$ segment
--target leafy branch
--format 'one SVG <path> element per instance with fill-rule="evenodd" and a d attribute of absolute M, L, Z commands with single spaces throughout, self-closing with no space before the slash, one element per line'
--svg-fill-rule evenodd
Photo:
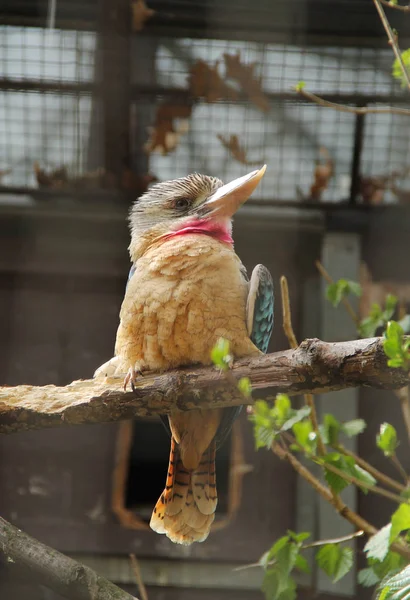
<path fill-rule="evenodd" d="M 271 405 L 265 400 L 256 400 L 250 412 L 249 418 L 253 425 L 256 448 L 269 448 L 280 458 L 288 461 L 295 471 L 306 480 L 323 499 L 334 507 L 340 515 L 370 538 L 365 548 L 368 565 L 359 575 L 359 582 L 365 585 L 381 585 L 384 577 L 391 575 L 393 569 L 404 568 L 410 561 L 410 548 L 405 531 L 410 528 L 410 510 L 408 487 L 408 477 L 396 454 L 398 444 L 396 431 L 391 424 L 382 424 L 375 443 L 386 457 L 394 463 L 403 479 L 404 484 L 386 475 L 352 452 L 346 449 L 340 439 L 341 434 L 350 437 L 361 434 L 367 424 L 360 418 L 343 424 L 330 414 L 325 415 L 322 424 L 318 423 L 313 395 L 303 408 L 294 408 L 287 394 L 279 394 Z M 307 546 L 302 543 L 307 533 L 289 533 L 277 541 L 258 564 L 265 570 L 263 588 L 267 600 L 293 600 L 296 596 L 296 585 L 292 575 L 292 570 L 303 570 L 304 562 L 300 554 Z M 382 344 L 391 368 L 410 370 L 409 344 L 401 326 L 390 320 L 396 308 L 397 300 L 392 297 L 387 300 L 385 309 L 374 310 L 370 320 L 364 322 L 367 328 L 387 327 Z M 379 530 L 344 503 L 339 494 L 348 485 L 353 485 L 364 493 L 372 493 L 382 496 L 399 505 L 388 526 Z M 340 546 L 345 540 L 324 544 L 320 540 L 312 544 L 321 546 L 315 557 L 317 566 L 322 569 L 335 581 L 344 576 L 353 565 L 353 549 Z M 354 321 L 359 332 L 365 327 L 350 302 L 349 295 L 361 296 L 362 289 L 355 281 L 343 280 L 335 282 L 319 262 L 318 269 L 329 284 L 326 293 L 328 300 L 335 306 L 342 304 Z M 289 295 L 286 278 L 281 277 L 283 327 L 291 348 L 298 344 L 292 328 Z M 301 453 L 307 461 L 321 467 L 326 485 L 296 457 L 296 453 Z"/>

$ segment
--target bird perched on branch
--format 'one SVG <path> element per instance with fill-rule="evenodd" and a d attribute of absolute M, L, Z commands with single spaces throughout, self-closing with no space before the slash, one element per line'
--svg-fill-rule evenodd
<path fill-rule="evenodd" d="M 273 284 L 268 270 L 260 264 L 255 268 L 249 282 L 244 268 L 233 247 L 231 218 L 252 193 L 263 176 L 266 166 L 226 185 L 216 178 L 197 174 L 153 185 L 133 206 L 130 214 L 131 240 L 129 248 L 132 266 L 121 311 L 114 358 L 96 371 L 96 376 L 128 371 L 123 386 L 134 385 L 143 370 L 164 370 L 192 364 L 211 364 L 211 351 L 220 337 L 229 340 L 231 355 L 235 358 L 266 353 L 273 326 Z M 173 542 L 187 545 L 207 539 L 215 514 L 217 499 L 215 468 L 215 451 L 226 437 L 241 408 L 176 411 L 164 418 L 171 436 L 171 448 L 166 486 L 154 509 L 150 523 L 152 529 L 169 537 Z"/>

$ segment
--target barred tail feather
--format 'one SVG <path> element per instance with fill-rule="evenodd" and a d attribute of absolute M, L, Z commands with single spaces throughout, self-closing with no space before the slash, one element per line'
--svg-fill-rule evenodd
<path fill-rule="evenodd" d="M 215 466 L 215 445 L 214 441 L 204 454 L 197 468 L 190 472 L 183 465 L 177 445 L 172 437 L 168 472 L 165 490 L 161 495 L 153 511 L 150 523 L 151 528 L 158 533 L 166 534 L 169 539 L 175 543 L 189 545 L 195 542 L 202 542 L 208 537 L 211 526 L 214 520 L 217 501 Z"/>

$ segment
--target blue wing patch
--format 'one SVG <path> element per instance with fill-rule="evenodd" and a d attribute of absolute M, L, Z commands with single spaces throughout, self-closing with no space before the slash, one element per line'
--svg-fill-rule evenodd
<path fill-rule="evenodd" d="M 133 263 L 130 269 L 126 285 L 126 289 L 128 285 L 128 284 L 134 273 L 136 269 L 136 265 L 134 264 Z"/>
<path fill-rule="evenodd" d="M 273 328 L 274 314 L 274 291 L 272 278 L 267 268 L 262 265 L 257 265 L 252 273 L 249 289 L 247 305 L 247 325 L 249 334 L 252 341 L 263 354 L 267 352 Z M 233 423 L 239 415 L 243 406 L 229 408 L 224 409 L 221 421 L 216 437 L 217 449 L 221 446 L 229 434 Z"/>
<path fill-rule="evenodd" d="M 250 337 L 252 341 L 258 349 L 264 353 L 267 352 L 273 328 L 274 318 L 274 291 L 272 278 L 267 268 L 262 265 L 257 265 L 252 273 L 248 297 L 247 308 L 247 324 Z"/>

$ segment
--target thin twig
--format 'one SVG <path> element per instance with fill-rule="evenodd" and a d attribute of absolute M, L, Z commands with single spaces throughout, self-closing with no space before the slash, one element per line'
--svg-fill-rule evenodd
<path fill-rule="evenodd" d="M 375 6 L 387 35 L 389 40 L 389 43 L 392 47 L 394 53 L 402 71 L 403 76 L 409 90 L 410 90 L 410 77 L 403 60 L 397 41 L 397 37 L 393 31 L 387 18 L 383 8 L 379 0 L 373 0 Z"/>
<path fill-rule="evenodd" d="M 298 348 L 298 343 L 292 327 L 291 312 L 290 305 L 289 292 L 287 280 L 286 276 L 281 276 L 280 280 L 281 290 L 282 307 L 283 321 L 283 327 L 284 331 L 289 343 L 289 346 L 293 349 Z"/>
<path fill-rule="evenodd" d="M 410 5 L 405 5 L 405 6 L 398 4 L 394 4 L 388 0 L 380 0 L 380 3 L 383 4 L 383 5 L 393 9 L 405 12 L 410 12 Z"/>
<path fill-rule="evenodd" d="M 290 300 L 287 279 L 284 275 L 280 279 L 283 317 L 283 328 L 291 348 L 296 348 L 298 344 L 293 328 L 291 316 Z M 316 433 L 317 439 L 318 452 L 323 457 L 326 453 L 326 449 L 320 434 L 315 404 L 314 399 L 312 394 L 305 394 L 304 399 L 306 404 L 310 409 L 310 419 L 314 433 Z"/>
<path fill-rule="evenodd" d="M 365 531 L 361 530 L 348 535 L 336 538 L 319 540 L 305 545 L 301 546 L 300 550 L 306 550 L 312 548 L 318 547 L 329 544 L 337 544 L 346 542 L 361 536 L 365 535 Z M 259 560 L 259 562 L 242 565 L 233 569 L 235 571 L 242 571 L 251 568 L 257 567 L 262 568 L 263 566 Z M 275 564 L 276 560 L 274 560 L 266 564 L 269 566 Z"/>
<path fill-rule="evenodd" d="M 405 486 L 393 479 L 388 476 L 374 467 L 355 453 L 347 449 L 341 444 L 336 445 L 332 446 L 335 450 L 347 456 L 354 458 L 355 462 L 361 467 L 365 470 L 369 472 L 376 480 L 390 488 L 395 490 L 400 493 L 405 490 Z"/>
<path fill-rule="evenodd" d="M 358 107 L 346 105 L 329 101 L 303 88 L 296 86 L 293 88 L 298 94 L 322 107 L 329 108 L 341 112 L 358 115 L 375 114 L 396 114 L 404 116 L 410 116 L 410 109 L 389 106 L 383 107 Z"/>
<path fill-rule="evenodd" d="M 365 533 L 362 529 L 351 534 L 337 538 L 320 540 L 301 546 L 301 550 L 322 546 L 328 544 L 336 544 L 343 543 L 364 535 Z"/>
<path fill-rule="evenodd" d="M 382 488 L 374 484 L 369 484 L 360 479 L 350 475 L 331 464 L 322 461 L 319 457 L 312 455 L 307 455 L 311 460 L 325 469 L 334 473 L 346 481 L 355 485 L 360 488 L 364 488 L 374 493 L 388 498 L 391 500 L 400 504 L 406 501 L 400 496 Z M 282 435 L 290 444 L 298 446 L 301 452 L 305 452 L 304 447 L 287 431 L 283 431 Z"/>
<path fill-rule="evenodd" d="M 396 396 L 400 400 L 403 417 L 406 428 L 409 441 L 410 441 L 410 391 L 409 386 L 407 386 L 395 391 L 394 392 Z"/>
<path fill-rule="evenodd" d="M 402 497 L 400 496 L 373 484 L 373 485 L 363 481 L 360 479 L 350 475 L 331 464 L 315 461 L 319 464 L 325 469 L 332 472 L 340 477 L 346 481 L 355 485 L 360 488 L 364 488 L 373 493 L 387 498 L 399 504 L 405 503 L 407 501 Z"/>
<path fill-rule="evenodd" d="M 341 501 L 336 503 L 335 499 L 328 488 L 321 483 L 292 453 L 282 448 L 277 442 L 272 443 L 272 451 L 280 458 L 288 461 L 297 473 L 305 479 L 315 490 L 322 498 L 335 507 L 338 512 L 358 529 L 362 530 L 368 535 L 373 535 L 378 531 L 375 527 L 349 508 Z M 408 555 L 410 558 L 410 549 Z"/>
<path fill-rule="evenodd" d="M 146 588 L 142 578 L 138 560 L 134 554 L 129 555 L 130 559 L 132 568 L 138 587 L 141 596 L 141 600 L 148 600 L 148 596 Z"/>
<path fill-rule="evenodd" d="M 401 463 L 396 454 L 394 454 L 390 457 L 392 462 L 397 469 L 398 471 L 401 475 L 406 485 L 407 485 L 408 481 L 409 481 L 409 477 Z"/>
<path fill-rule="evenodd" d="M 360 322 L 359 317 L 356 312 L 353 308 L 350 302 L 346 297 L 342 297 L 341 301 L 347 312 L 354 322 L 357 327 Z M 318 270 L 327 283 L 330 284 L 334 283 L 334 281 L 325 268 L 318 259 L 315 263 Z"/>
<path fill-rule="evenodd" d="M 353 511 L 341 500 L 339 496 L 335 498 L 327 488 L 305 467 L 300 462 L 292 453 L 283 449 L 277 442 L 272 443 L 272 451 L 280 458 L 289 462 L 295 471 L 307 481 L 323 499 L 333 506 L 342 517 L 353 525 L 358 529 L 364 531 L 366 535 L 370 537 L 377 533 L 377 529 L 370 523 Z M 402 542 L 396 542 L 391 545 L 391 549 L 410 561 L 410 547 L 406 544 Z"/>

